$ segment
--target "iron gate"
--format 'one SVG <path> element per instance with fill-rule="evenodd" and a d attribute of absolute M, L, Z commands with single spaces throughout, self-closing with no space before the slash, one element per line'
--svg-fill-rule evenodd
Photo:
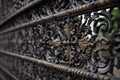
<path fill-rule="evenodd" d="M 120 0 L 1 0 L 0 17 L 0 79 L 3 80 L 120 80 L 120 22 Z"/>

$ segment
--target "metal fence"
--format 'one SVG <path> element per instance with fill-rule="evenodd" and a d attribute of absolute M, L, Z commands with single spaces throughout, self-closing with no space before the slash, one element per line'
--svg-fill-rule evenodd
<path fill-rule="evenodd" d="M 1 0 L 2 6 L 1 4 L 0 21 L 0 80 L 120 80 L 120 22 L 120 0 Z"/>

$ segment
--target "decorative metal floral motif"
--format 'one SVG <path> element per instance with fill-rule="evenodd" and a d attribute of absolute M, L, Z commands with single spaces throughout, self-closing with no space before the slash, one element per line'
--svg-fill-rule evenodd
<path fill-rule="evenodd" d="M 81 39 L 78 40 L 78 44 L 80 48 L 82 51 L 83 52 L 87 49 L 85 48 L 91 47 L 89 46 L 93 44 L 92 43 L 89 38 L 88 40 L 88 37 L 87 37 L 83 35 L 82 34 Z"/>
<path fill-rule="evenodd" d="M 59 30 L 55 30 L 56 34 L 57 37 L 54 38 L 50 41 L 52 41 L 52 45 L 55 49 L 54 50 L 56 54 L 62 55 L 63 58 L 60 60 L 57 61 L 60 63 L 66 63 L 71 65 L 72 66 L 80 67 L 89 71 L 89 70 L 93 72 L 98 72 L 103 74 L 108 72 L 110 73 L 112 72 L 113 64 L 111 56 L 113 54 L 109 51 L 110 49 L 109 38 L 105 36 L 110 36 L 108 35 L 109 34 L 105 35 L 104 31 L 110 32 L 111 34 L 111 26 L 112 21 L 109 14 L 105 13 L 107 12 L 103 10 L 103 12 L 94 12 L 94 17 L 93 14 L 85 15 L 85 17 L 82 16 L 77 18 L 77 17 L 71 20 L 66 23 L 64 23 L 60 25 L 58 24 L 57 26 L 61 27 L 60 29 L 56 28 Z M 80 19 L 81 19 L 81 23 L 76 21 Z M 90 24 L 93 24 L 93 29 L 91 28 Z M 85 21 L 83 23 L 82 20 L 84 17 Z M 57 60 L 56 58 L 53 59 Z M 104 27 L 104 29 L 101 28 Z M 82 22 L 82 26 L 81 24 Z M 62 52 L 64 53 L 61 53 Z"/>
<path fill-rule="evenodd" d="M 120 61 L 119 52 L 120 54 L 120 40 L 119 38 L 120 34 L 120 30 L 119 29 L 112 33 L 112 29 L 113 23 L 112 15 L 110 13 L 111 9 L 106 9 L 98 11 L 84 14 L 71 17 L 68 16 L 68 19 L 66 18 L 55 21 L 54 20 L 47 23 L 39 24 L 37 24 L 28 29 L 28 28 L 23 29 L 12 32 L 9 34 L 3 35 L 1 39 L 6 39 L 7 43 L 3 46 L 1 48 L 7 51 L 19 53 L 19 54 L 32 57 L 51 62 L 51 63 L 62 64 L 72 67 L 78 68 L 91 72 L 103 74 L 113 74 L 113 68 L 115 68 L 120 69 L 119 61 Z M 62 7 L 60 7 L 56 5 L 53 5 L 56 7 L 52 9 L 46 6 L 42 6 L 46 9 L 44 9 L 40 7 L 40 10 L 37 9 L 35 10 L 39 12 L 33 13 L 32 12 L 35 12 L 34 9 L 31 12 L 31 13 L 25 14 L 28 16 L 27 19 L 26 19 L 26 15 L 23 16 L 26 20 L 23 20 L 23 22 L 18 22 L 20 23 L 16 25 L 18 25 L 22 23 L 25 21 L 33 20 L 39 18 L 35 16 L 37 16 L 42 17 L 48 15 L 50 15 L 62 10 L 61 8 L 62 8 L 66 9 L 71 8 L 70 4 L 72 4 L 72 8 L 78 4 L 88 3 L 95 0 L 82 0 L 83 3 L 77 3 L 80 1 L 78 0 L 70 0 L 70 2 L 72 3 L 67 4 L 67 1 L 57 0 L 55 3 L 61 3 Z M 47 73 L 47 70 L 42 68 L 38 69 L 38 66 L 36 66 L 24 63 L 20 61 L 18 61 L 20 64 L 17 63 L 17 60 L 13 68 L 17 69 L 20 75 L 21 73 L 26 74 L 26 72 L 30 73 L 30 75 L 37 75 L 39 74 L 44 75 L 46 74 L 52 75 L 52 73 L 57 73 L 57 71 L 55 72 L 50 70 L 49 69 L 50 73 Z M 35 69 L 36 70 L 41 70 L 41 72 L 40 73 L 36 73 Z M 45 71 L 46 73 L 41 74 L 42 71 Z M 61 77 L 59 72 L 57 76 Z M 18 66 L 22 66 L 23 67 L 18 68 Z M 37 13 L 41 13 L 40 15 L 38 14 Z M 54 3 L 50 4 L 50 5 L 54 4 Z M 13 25 L 12 23 L 9 24 Z M 66 80 L 68 79 L 67 77 Z"/>
<path fill-rule="evenodd" d="M 89 41 L 88 37 L 82 35 L 80 39 L 79 39 L 77 43 L 73 43 L 70 41 L 71 37 L 71 35 L 74 35 L 74 28 L 73 30 L 70 24 L 71 23 L 67 23 L 64 28 L 64 32 L 67 38 L 66 42 L 61 41 L 59 36 L 55 39 L 52 41 L 53 45 L 57 47 L 60 47 L 60 45 L 65 44 L 66 44 L 66 50 L 64 52 L 64 56 L 66 56 L 66 59 L 71 60 L 73 58 L 74 58 L 75 53 L 74 55 L 75 52 L 71 50 L 71 45 L 76 44 L 77 46 L 78 44 L 83 53 L 86 49 L 87 48 L 93 43 L 90 43 L 90 39 Z"/>

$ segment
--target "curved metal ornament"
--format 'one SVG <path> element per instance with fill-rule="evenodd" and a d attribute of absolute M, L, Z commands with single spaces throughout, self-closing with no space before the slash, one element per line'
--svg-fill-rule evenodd
<path fill-rule="evenodd" d="M 47 61 L 51 63 L 66 65 L 66 66 L 80 69 L 97 74 L 100 74 L 110 76 L 114 76 L 115 74 L 114 69 L 115 67 L 118 71 L 120 68 L 120 54 L 119 56 L 120 50 L 120 29 L 118 29 L 114 31 L 113 28 L 114 23 L 113 25 L 114 20 L 113 20 L 111 12 L 113 8 L 108 8 L 110 9 L 105 9 L 80 15 L 77 15 L 70 17 L 68 12 L 68 18 L 63 18 L 59 20 L 55 20 L 39 24 L 39 23 L 34 24 L 36 25 L 31 25 L 31 27 L 22 28 L 4 35 L 0 36 L 1 44 L 0 48 L 7 51 L 18 53 L 18 54 L 27 56 Z M 60 72 L 56 70 L 52 70 L 45 67 L 24 61 L 7 57 L 6 59 L 6 63 L 10 63 L 10 65 L 6 64 L 12 69 L 15 70 L 16 75 L 17 75 L 24 80 L 24 74 L 27 78 L 26 79 L 32 80 L 36 79 L 39 80 L 39 77 L 41 77 L 41 80 L 57 80 L 59 76 L 60 80 L 64 79 L 67 80 L 87 80 L 80 77 L 79 78 L 75 76 L 71 78 L 71 74 L 66 74 L 61 71 L 62 72 Z M 16 19 L 12 22 L 14 23 L 9 23 L 5 26 L 11 25 L 9 26 L 11 27 L 25 23 L 34 20 L 38 20 L 44 16 L 49 16 L 58 12 L 64 10 L 71 8 L 73 8 L 79 4 L 84 4 L 89 3 L 94 1 L 96 0 L 81 0 L 83 1 L 75 0 L 55 0 L 55 2 L 48 3 L 44 4 L 38 8 L 38 7 L 29 11 L 24 14 L 20 15 L 17 20 Z M 81 72 L 80 71 L 80 75 L 87 76 L 87 73 Z M 72 73 L 74 74 L 78 74 L 77 69 Z M 49 6 L 53 5 L 53 8 L 49 7 Z M 97 76 L 91 75 L 95 78 Z M 60 3 L 60 6 L 56 5 Z M 101 80 L 103 80 L 103 77 L 101 77 Z M 69 73 L 69 67 L 67 70 L 68 70 Z M 3 45 L 2 41 L 4 41 Z"/>

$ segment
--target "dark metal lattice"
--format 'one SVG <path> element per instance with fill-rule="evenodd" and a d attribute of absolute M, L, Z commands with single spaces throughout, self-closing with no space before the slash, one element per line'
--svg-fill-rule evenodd
<path fill-rule="evenodd" d="M 120 58 L 120 29 L 119 27 L 120 15 L 114 17 L 114 14 L 112 14 L 113 9 L 118 9 L 118 12 L 120 12 L 120 4 L 119 0 L 45 0 L 47 1 L 39 0 L 15 0 L 11 1 L 4 0 L 2 8 L 6 10 L 3 11 L 4 16 L 1 15 L 1 20 L 0 24 L 1 28 L 0 33 L 0 65 L 1 65 L 0 69 L 4 69 L 2 73 L 4 72 L 8 74 L 10 78 L 21 80 L 118 80 L 120 79 L 119 75 L 120 63 L 119 64 Z M 9 71 L 7 71 L 1 66 L 3 66 Z M 117 28 L 114 27 L 117 22 Z M 5 73 L 4 76 L 8 76 Z M 19 7 L 18 3 L 21 5 Z M 4 80 L 9 80 L 8 78 Z"/>

